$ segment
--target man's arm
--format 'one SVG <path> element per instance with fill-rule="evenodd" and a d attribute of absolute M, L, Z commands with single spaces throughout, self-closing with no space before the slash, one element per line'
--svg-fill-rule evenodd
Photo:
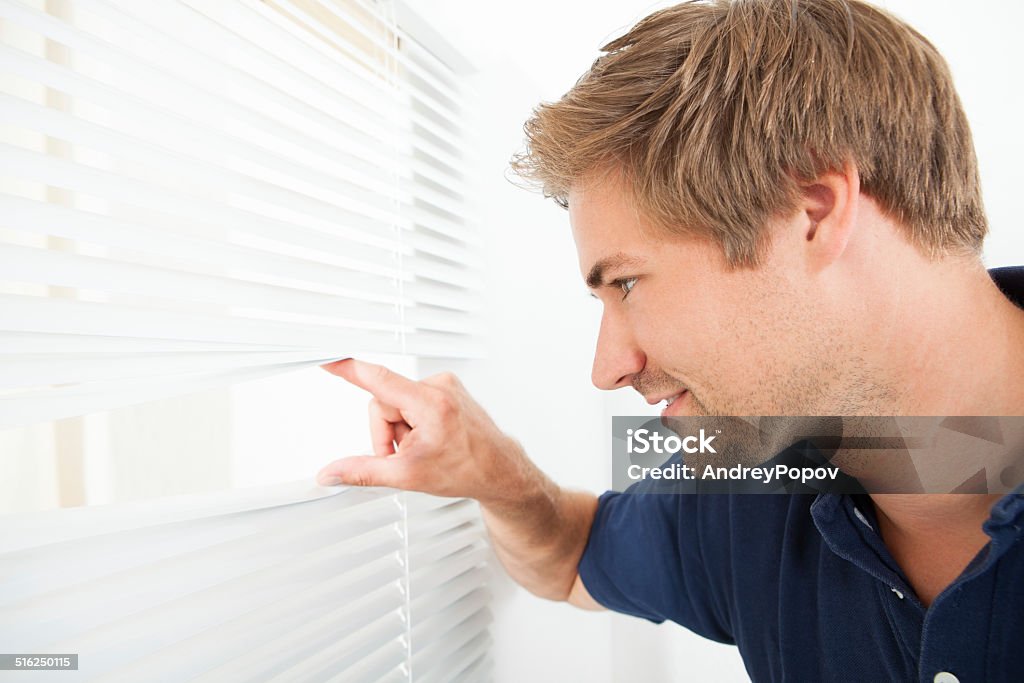
<path fill-rule="evenodd" d="M 563 490 L 538 469 L 515 440 L 502 433 L 452 374 L 441 374 L 418 383 L 377 365 L 349 359 L 323 366 L 329 371 L 372 393 L 369 409 L 374 455 L 343 458 L 326 465 L 316 477 L 322 485 L 386 486 L 446 496 L 478 499 L 495 551 L 513 579 L 538 596 L 568 602 L 587 609 L 602 609 L 581 584 L 577 570 L 597 508 L 597 498 L 590 493 Z"/>
<path fill-rule="evenodd" d="M 482 504 L 483 515 L 496 553 L 509 574 L 529 591 L 541 597 L 569 602 L 584 609 L 603 609 L 587 592 L 576 570 L 584 549 L 597 506 L 597 498 L 591 493 L 563 490 L 537 470 L 536 491 L 526 494 L 517 503 L 506 506 Z"/>

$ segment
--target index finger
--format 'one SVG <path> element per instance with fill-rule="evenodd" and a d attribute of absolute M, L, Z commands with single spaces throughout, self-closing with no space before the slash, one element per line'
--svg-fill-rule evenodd
<path fill-rule="evenodd" d="M 428 400 L 426 387 L 383 366 L 350 358 L 322 365 L 324 369 L 369 392 L 382 401 L 399 409 L 405 409 L 418 407 Z"/>

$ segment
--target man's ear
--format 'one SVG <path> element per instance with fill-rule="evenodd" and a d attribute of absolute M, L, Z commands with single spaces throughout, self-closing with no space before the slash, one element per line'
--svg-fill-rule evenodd
<path fill-rule="evenodd" d="M 844 252 L 856 226 L 860 191 L 859 174 L 854 164 L 848 161 L 841 171 L 828 171 L 811 182 L 801 184 L 801 198 L 800 202 L 801 222 L 805 221 L 805 234 L 807 254 L 811 268 L 817 271 L 835 262 Z"/>

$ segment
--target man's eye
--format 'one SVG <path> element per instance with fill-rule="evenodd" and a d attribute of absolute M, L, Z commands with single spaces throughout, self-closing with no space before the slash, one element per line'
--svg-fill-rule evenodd
<path fill-rule="evenodd" d="M 623 292 L 623 300 L 627 297 L 635 285 L 638 278 L 634 277 L 630 277 L 632 278 L 627 278 L 616 281 L 618 285 Z"/>

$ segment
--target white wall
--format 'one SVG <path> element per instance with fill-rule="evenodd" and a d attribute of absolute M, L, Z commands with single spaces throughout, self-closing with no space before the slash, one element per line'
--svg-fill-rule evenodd
<path fill-rule="evenodd" d="M 650 414 L 652 409 L 630 391 L 599 395 L 588 382 L 599 311 L 583 294 L 565 212 L 537 196 L 512 187 L 503 177 L 509 156 L 522 146 L 521 125 L 538 101 L 557 99 L 593 61 L 599 46 L 654 9 L 674 3 L 627 0 L 614 3 L 524 0 L 514 3 L 480 3 L 467 0 L 417 0 L 408 3 L 440 29 L 443 35 L 478 66 L 476 101 L 485 126 L 476 148 L 480 156 L 478 212 L 486 239 L 490 316 L 487 361 L 443 365 L 456 370 L 501 426 L 521 440 L 533 458 L 560 483 L 596 491 L 604 490 L 609 472 L 608 432 L 611 414 Z M 504 579 L 499 585 L 494 633 L 497 682 L 585 680 L 590 682 L 747 681 L 735 649 L 702 639 L 671 624 L 658 626 L 619 615 L 586 613 L 533 598 Z M 990 266 L 1024 262 L 1024 231 L 1017 227 L 1013 203 L 1016 161 L 1023 149 L 1015 129 L 1022 105 L 1018 74 L 1024 63 L 1012 35 L 1024 14 L 1015 2 L 963 3 L 948 1 L 890 0 L 885 5 L 924 32 L 948 58 L 974 129 L 992 230 L 985 256 Z M 443 364 L 421 364 L 425 373 L 440 370 Z M 572 438 L 553 427 L 571 426 Z"/>

